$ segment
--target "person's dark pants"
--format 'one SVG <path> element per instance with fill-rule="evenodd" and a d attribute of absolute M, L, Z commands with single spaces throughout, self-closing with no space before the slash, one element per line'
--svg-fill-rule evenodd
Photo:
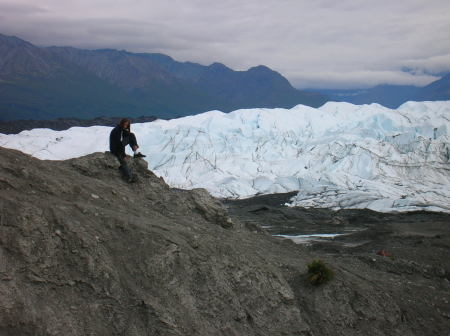
<path fill-rule="evenodd" d="M 130 168 L 125 158 L 127 156 L 119 155 L 121 154 L 117 155 L 116 156 L 120 164 L 119 168 L 123 175 L 128 180 L 132 178 L 132 173 Z M 135 137 L 134 133 L 130 133 L 122 138 L 122 143 L 125 148 L 128 144 L 133 150 L 133 147 L 138 147 L 136 136 Z"/>
<path fill-rule="evenodd" d="M 125 158 L 125 156 L 117 155 L 116 156 L 120 164 L 120 166 L 119 168 L 124 177 L 128 180 L 132 178 L 132 173 L 130 168 Z"/>
<path fill-rule="evenodd" d="M 129 134 L 123 137 L 122 142 L 122 143 L 125 148 L 128 144 L 133 150 L 133 147 L 138 147 L 138 146 L 135 134 L 133 133 L 129 133 Z"/>

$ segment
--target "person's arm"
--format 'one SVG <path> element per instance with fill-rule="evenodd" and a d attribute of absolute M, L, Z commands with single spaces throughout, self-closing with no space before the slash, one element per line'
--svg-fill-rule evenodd
<path fill-rule="evenodd" d="M 118 155 L 122 153 L 120 152 L 123 152 L 121 140 L 121 135 L 122 131 L 118 126 L 111 131 L 110 138 L 110 150 L 112 153 Z"/>

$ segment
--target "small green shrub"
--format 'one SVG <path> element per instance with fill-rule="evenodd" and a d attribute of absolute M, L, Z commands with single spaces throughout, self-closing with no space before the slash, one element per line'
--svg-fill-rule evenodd
<path fill-rule="evenodd" d="M 308 269 L 308 279 L 311 284 L 316 286 L 324 283 L 327 282 L 333 278 L 334 274 L 334 272 L 327 266 L 325 264 L 322 260 L 318 259 L 320 260 L 314 260 L 310 263 L 307 265 Z"/>

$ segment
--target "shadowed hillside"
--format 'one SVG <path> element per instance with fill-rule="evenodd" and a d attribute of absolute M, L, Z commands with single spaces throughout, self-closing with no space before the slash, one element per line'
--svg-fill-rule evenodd
<path fill-rule="evenodd" d="M 186 62 L 177 62 L 168 56 L 160 54 L 144 54 L 115 50 L 86 50 L 69 47 L 38 47 L 18 38 L 0 34 L 0 120 L 37 119 L 50 119 L 75 117 L 87 119 L 101 116 L 114 117 L 125 115 L 132 117 L 143 116 L 155 116 L 161 118 L 172 118 L 195 114 L 216 109 L 226 112 L 240 108 L 257 107 L 290 107 L 300 104 L 319 106 L 325 102 L 324 96 L 316 93 L 303 92 L 296 89 L 280 74 L 264 66 L 253 67 L 247 71 L 235 71 L 217 62 L 209 66 Z"/>

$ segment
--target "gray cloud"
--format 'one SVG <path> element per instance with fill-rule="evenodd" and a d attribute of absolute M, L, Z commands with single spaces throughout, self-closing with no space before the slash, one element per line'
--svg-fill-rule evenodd
<path fill-rule="evenodd" d="M 0 0 L 0 32 L 18 36 L 38 45 L 68 45 L 85 48 L 115 48 L 138 52 L 163 52 L 181 61 L 192 61 L 207 64 L 218 61 L 240 71 L 256 65 L 264 64 L 282 73 L 296 86 L 302 88 L 344 88 L 367 87 L 379 84 L 398 84 L 425 85 L 437 78 L 434 74 L 450 71 L 450 2 L 446 0 L 377 0 L 343 0 L 339 1 L 323 0 L 310 1 L 294 0 L 229 0 L 213 2 L 206 0 L 124 0 L 120 1 L 102 0 L 79 0 L 72 2 L 56 0 L 41 0 L 37 6 L 30 0 Z"/>

